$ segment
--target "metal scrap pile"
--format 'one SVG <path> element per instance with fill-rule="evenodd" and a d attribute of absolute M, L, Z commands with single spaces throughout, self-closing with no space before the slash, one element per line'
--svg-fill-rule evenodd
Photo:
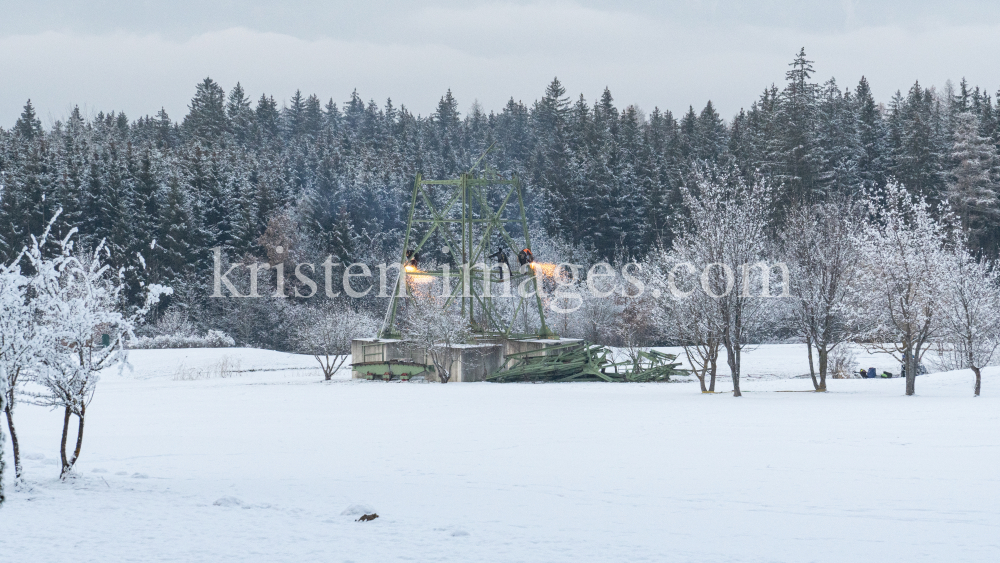
<path fill-rule="evenodd" d="M 669 381 L 670 375 L 686 375 L 687 371 L 679 368 L 680 363 L 674 361 L 677 356 L 651 350 L 638 352 L 636 359 L 614 363 L 612 351 L 606 347 L 585 343 L 570 343 L 542 349 L 510 354 L 506 357 L 506 361 L 497 372 L 487 377 L 487 381 L 502 382 L 564 382 L 577 381 L 644 382 Z"/>

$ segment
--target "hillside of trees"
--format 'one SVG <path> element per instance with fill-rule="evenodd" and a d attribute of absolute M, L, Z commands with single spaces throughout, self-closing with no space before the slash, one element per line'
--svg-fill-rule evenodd
<path fill-rule="evenodd" d="M 885 101 L 875 101 L 866 78 L 851 87 L 813 81 L 813 66 L 803 50 L 790 63 L 784 84 L 767 86 L 758 99 L 731 119 L 720 115 L 710 102 L 676 115 L 668 110 L 618 106 L 607 88 L 596 101 L 571 97 L 556 78 L 531 105 L 512 99 L 501 110 L 487 112 L 475 104 L 463 115 L 449 90 L 430 116 L 418 116 L 392 101 L 366 103 L 356 91 L 345 103 L 297 92 L 280 108 L 272 95 L 251 96 L 237 83 L 228 93 L 209 77 L 197 85 L 186 116 L 178 120 L 164 111 L 134 119 L 115 111 L 84 117 L 77 108 L 46 131 L 29 100 L 13 128 L 0 130 L 0 256 L 8 264 L 61 207 L 54 235 L 78 228 L 83 246 L 106 240 L 113 268 L 127 267 L 128 299 L 138 299 L 143 284 L 160 283 L 176 288 L 171 303 L 201 328 L 222 325 L 242 343 L 288 347 L 278 336 L 263 336 L 281 315 L 254 303 L 235 310 L 201 299 L 204 273 L 212 271 L 212 248 L 221 246 L 232 260 L 273 257 L 276 245 L 313 258 L 331 255 L 347 263 L 398 254 L 415 174 L 446 179 L 466 171 L 491 144 L 495 148 L 486 157 L 492 167 L 523 179 L 530 222 L 549 239 L 575 245 L 600 258 L 643 255 L 672 243 L 682 190 L 696 170 L 715 169 L 747 178 L 762 177 L 776 188 L 771 220 L 780 227 L 791 208 L 883 188 L 892 178 L 933 203 L 947 202 L 960 219 L 974 253 L 994 258 L 1000 249 L 1000 203 L 998 199 L 1000 116 L 988 91 L 962 82 L 956 87 L 928 88 L 918 82 Z"/>

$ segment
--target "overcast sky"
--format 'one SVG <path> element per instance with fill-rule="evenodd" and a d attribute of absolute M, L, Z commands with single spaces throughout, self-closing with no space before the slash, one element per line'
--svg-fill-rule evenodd
<path fill-rule="evenodd" d="M 175 120 L 182 119 L 197 82 L 209 75 L 228 90 L 239 80 L 255 99 L 265 92 L 284 102 L 298 89 L 341 103 L 355 88 L 364 99 L 391 100 L 425 116 L 449 87 L 465 112 L 477 99 L 486 110 L 499 110 L 510 96 L 530 103 L 556 75 L 574 98 L 582 93 L 591 103 L 608 85 L 620 108 L 633 103 L 648 111 L 657 106 L 678 113 L 711 99 L 727 118 L 751 104 L 767 84 L 782 82 L 788 61 L 804 45 L 822 81 L 834 75 L 841 86 L 853 86 L 866 74 L 880 102 L 915 82 L 937 86 L 966 77 L 994 94 L 1000 87 L 1000 2 L 967 0 L 899 2 L 823 1 L 636 1 L 478 2 L 473 0 L 428 2 L 283 0 L 222 1 L 176 0 L 161 3 L 144 0 L 34 0 L 30 2 L 0 0 L 0 127 L 11 127 L 29 97 L 46 124 L 64 117 L 76 103 L 86 112 L 123 110 L 133 119 L 164 107 Z"/>

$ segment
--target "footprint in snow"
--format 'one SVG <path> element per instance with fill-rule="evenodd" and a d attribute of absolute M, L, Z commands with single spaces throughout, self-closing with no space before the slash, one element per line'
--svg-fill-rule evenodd
<path fill-rule="evenodd" d="M 136 473 L 132 474 L 132 478 L 141 479 L 147 479 L 148 475 L 141 473 Z"/>
<path fill-rule="evenodd" d="M 363 504 L 354 504 L 349 506 L 341 512 L 341 516 L 350 516 L 357 517 L 369 514 L 376 513 L 376 511 L 371 505 Z"/>
<path fill-rule="evenodd" d="M 96 468 L 91 471 L 94 473 L 107 473 L 107 470 L 102 468 Z"/>
<path fill-rule="evenodd" d="M 120 472 L 116 472 L 115 475 L 121 476 L 125 476 L 128 475 L 126 471 L 118 471 Z"/>
<path fill-rule="evenodd" d="M 231 507 L 244 506 L 243 501 L 235 497 L 230 496 L 226 496 L 218 499 L 213 504 L 214 506 Z"/>

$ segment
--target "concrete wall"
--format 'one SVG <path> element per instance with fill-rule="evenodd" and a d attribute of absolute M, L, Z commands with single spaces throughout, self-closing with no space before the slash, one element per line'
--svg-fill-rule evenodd
<path fill-rule="evenodd" d="M 452 381 L 470 382 L 481 381 L 498 369 L 502 362 L 502 346 L 495 344 L 478 344 L 474 345 L 463 345 L 452 348 L 458 359 L 452 366 Z"/>
<path fill-rule="evenodd" d="M 538 351 L 538 355 L 546 354 L 545 349 L 557 345 L 583 342 L 579 339 L 560 338 L 562 339 L 543 339 L 511 340 L 503 342 L 486 342 L 475 344 L 463 344 L 453 346 L 453 360 L 451 370 L 451 382 L 468 382 L 481 381 L 501 367 L 507 354 L 529 351 Z M 429 365 L 433 364 L 432 360 L 422 351 L 401 340 L 368 338 L 352 340 L 352 362 L 401 360 L 416 362 Z M 439 381 L 437 374 L 432 371 L 426 378 L 431 381 Z M 353 370 L 352 377 L 357 378 L 363 377 L 361 373 Z M 368 348 L 369 356 L 365 359 L 364 348 Z"/>

